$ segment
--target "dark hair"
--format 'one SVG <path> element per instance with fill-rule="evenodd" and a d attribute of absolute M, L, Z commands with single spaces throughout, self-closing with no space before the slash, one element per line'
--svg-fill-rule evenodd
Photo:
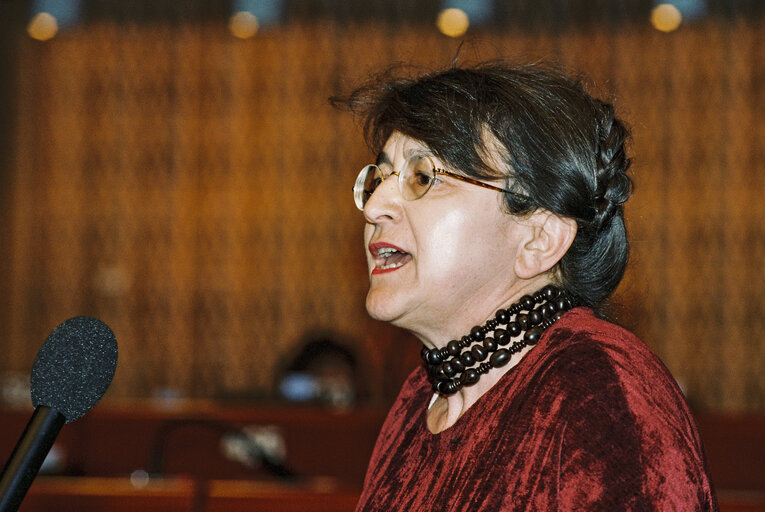
<path fill-rule="evenodd" d="M 576 220 L 578 229 L 574 242 L 558 265 L 559 284 L 569 292 L 578 303 L 598 309 L 621 281 L 628 259 L 629 251 L 622 206 L 631 193 L 631 181 L 626 172 L 630 163 L 624 150 L 630 132 L 615 115 L 613 106 L 590 96 L 580 82 L 553 68 L 537 65 L 512 67 L 502 62 L 490 62 L 471 67 L 457 67 L 413 77 L 402 76 L 400 68 L 393 68 L 379 75 L 344 98 L 333 98 L 333 104 L 347 108 L 365 119 L 364 130 L 367 143 L 374 154 L 379 152 L 393 131 L 398 131 L 427 145 L 437 157 L 458 172 L 480 179 L 504 179 L 506 187 L 516 194 L 505 194 L 505 204 L 509 213 L 516 215 L 528 214 L 539 208 Z"/>

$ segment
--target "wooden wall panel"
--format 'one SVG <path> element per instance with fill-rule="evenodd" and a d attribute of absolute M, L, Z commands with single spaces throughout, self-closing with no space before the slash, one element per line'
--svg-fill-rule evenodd
<path fill-rule="evenodd" d="M 366 284 L 361 217 L 351 202 L 350 186 L 358 168 L 370 159 L 351 117 L 330 107 L 326 98 L 401 59 L 428 67 L 449 65 L 460 44 L 419 26 L 295 24 L 267 31 L 246 42 L 232 38 L 223 25 L 121 26 L 94 24 L 46 43 L 23 41 L 19 67 L 19 115 L 12 181 L 12 239 L 3 244 L 2 256 L 9 266 L 10 325 L 0 335 L 6 355 L 0 370 L 26 370 L 47 333 L 59 322 L 78 313 L 99 316 L 115 330 L 120 343 L 120 364 L 110 397 L 145 397 L 167 388 L 194 398 L 270 395 L 275 375 L 307 332 L 332 330 L 354 342 L 371 397 L 387 401 L 416 360 L 417 344 L 403 333 L 368 319 L 363 306 Z M 709 22 L 664 35 L 645 27 L 549 33 L 486 33 L 461 48 L 460 59 L 473 61 L 503 56 L 518 61 L 552 60 L 587 73 L 599 94 L 613 97 L 633 128 L 636 193 L 628 208 L 634 259 L 618 295 L 618 317 L 657 351 L 684 386 L 695 407 L 723 411 L 765 411 L 765 381 L 760 370 L 765 354 L 765 297 L 759 270 L 765 257 L 763 131 L 756 114 L 763 111 L 763 22 Z"/>

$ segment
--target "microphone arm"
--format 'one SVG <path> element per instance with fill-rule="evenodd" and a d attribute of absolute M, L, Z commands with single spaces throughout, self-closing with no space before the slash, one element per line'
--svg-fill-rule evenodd
<path fill-rule="evenodd" d="M 46 406 L 39 406 L 35 410 L 12 454 L 5 466 L 0 481 L 0 512 L 13 512 L 17 511 L 26 493 L 40 469 L 60 430 L 66 421 L 66 417 L 56 409 Z"/>

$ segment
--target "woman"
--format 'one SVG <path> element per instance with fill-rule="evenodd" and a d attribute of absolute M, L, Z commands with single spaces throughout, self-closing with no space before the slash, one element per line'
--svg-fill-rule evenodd
<path fill-rule="evenodd" d="M 601 308 L 622 277 L 629 256 L 622 206 L 631 191 L 625 145 L 629 133 L 610 105 L 589 96 L 580 84 L 555 71 L 537 66 L 513 68 L 497 62 L 470 68 L 455 68 L 414 78 L 378 77 L 343 101 L 352 111 L 365 116 L 367 141 L 378 156 L 376 163 L 361 170 L 354 188 L 354 199 L 364 215 L 370 286 L 365 304 L 371 316 L 410 331 L 422 341 L 424 365 L 409 376 L 383 426 L 372 457 L 357 510 L 713 510 L 717 508 L 697 430 L 683 396 L 664 366 L 637 337 L 600 317 Z"/>

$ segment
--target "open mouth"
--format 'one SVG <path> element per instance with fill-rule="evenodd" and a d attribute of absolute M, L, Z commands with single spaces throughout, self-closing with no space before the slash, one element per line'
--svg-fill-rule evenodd
<path fill-rule="evenodd" d="M 375 268 L 371 271 L 374 274 L 393 271 L 403 266 L 412 259 L 410 254 L 394 246 L 387 244 L 376 243 L 370 245 L 369 249 L 375 261 Z"/>

